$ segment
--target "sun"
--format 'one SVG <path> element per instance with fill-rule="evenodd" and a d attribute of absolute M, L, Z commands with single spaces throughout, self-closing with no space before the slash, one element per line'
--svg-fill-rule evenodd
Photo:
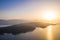
<path fill-rule="evenodd" d="M 44 12 L 42 16 L 44 18 L 42 19 L 49 20 L 54 20 L 56 17 L 56 15 L 54 11 L 48 11 Z"/>

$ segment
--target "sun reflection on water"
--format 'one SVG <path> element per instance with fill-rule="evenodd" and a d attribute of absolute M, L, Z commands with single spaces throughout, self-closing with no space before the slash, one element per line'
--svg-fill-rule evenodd
<path fill-rule="evenodd" d="M 52 26 L 51 25 L 47 27 L 47 40 L 53 40 L 52 31 Z"/>

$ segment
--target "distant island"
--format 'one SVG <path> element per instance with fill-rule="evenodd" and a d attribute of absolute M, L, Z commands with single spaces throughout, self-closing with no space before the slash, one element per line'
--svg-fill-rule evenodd
<path fill-rule="evenodd" d="M 11 26 L 4 27 L 0 27 L 0 35 L 3 35 L 5 33 L 9 33 L 7 34 L 11 33 L 15 35 L 17 34 L 24 33 L 32 31 L 37 27 L 41 28 L 45 28 L 50 25 L 55 25 L 57 24 L 52 24 L 40 22 L 29 22 L 22 20 L 0 20 L 0 26 L 1 24 L 5 25 L 8 24 L 6 25 L 11 24 Z"/>
<path fill-rule="evenodd" d="M 23 33 L 29 32 L 34 30 L 36 27 L 45 28 L 49 25 L 47 24 L 46 24 L 38 22 L 31 22 L 27 23 L 23 23 L 10 26 L 6 27 L 0 27 L 0 35 L 3 35 L 5 33 L 9 33 L 7 34 L 12 33 L 14 35 L 18 34 Z"/>

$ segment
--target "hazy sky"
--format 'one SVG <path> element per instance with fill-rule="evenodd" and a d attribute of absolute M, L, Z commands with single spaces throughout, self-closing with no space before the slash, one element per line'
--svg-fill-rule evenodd
<path fill-rule="evenodd" d="M 46 10 L 51 10 L 60 11 L 60 7 L 59 9 L 60 5 L 60 1 L 55 0 L 57 1 L 53 1 L 49 0 L 51 1 L 47 0 L 49 1 L 41 0 L 36 1 L 38 0 L 33 1 L 35 0 L 27 0 L 29 1 L 25 0 L 0 0 L 0 19 L 30 19 L 28 20 L 33 19 L 31 20 L 36 19 L 41 19 L 41 15 L 43 11 L 44 12 Z M 57 13 L 59 14 L 59 12 Z M 59 15 L 58 16 L 60 17 Z"/>

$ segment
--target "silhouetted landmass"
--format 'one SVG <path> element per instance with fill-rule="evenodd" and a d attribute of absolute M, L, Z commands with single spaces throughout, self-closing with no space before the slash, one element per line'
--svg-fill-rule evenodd
<path fill-rule="evenodd" d="M 32 25 L 36 27 L 45 28 L 50 25 L 49 23 L 37 22 L 31 22 L 29 23 L 25 23 L 31 25 Z"/>
<path fill-rule="evenodd" d="M 29 26 L 13 26 L 9 27 L 6 27 L 0 28 L 0 33 L 1 35 L 5 33 L 12 33 L 14 35 L 22 33 L 24 33 L 32 31 L 36 28 L 35 27 Z"/>
<path fill-rule="evenodd" d="M 32 31 L 37 27 L 46 28 L 49 24 L 37 22 L 32 22 L 28 23 L 23 23 L 19 24 L 6 27 L 1 27 L 0 30 L 0 35 L 4 34 L 5 33 L 11 33 L 15 35 L 17 34 L 24 33 Z"/>

